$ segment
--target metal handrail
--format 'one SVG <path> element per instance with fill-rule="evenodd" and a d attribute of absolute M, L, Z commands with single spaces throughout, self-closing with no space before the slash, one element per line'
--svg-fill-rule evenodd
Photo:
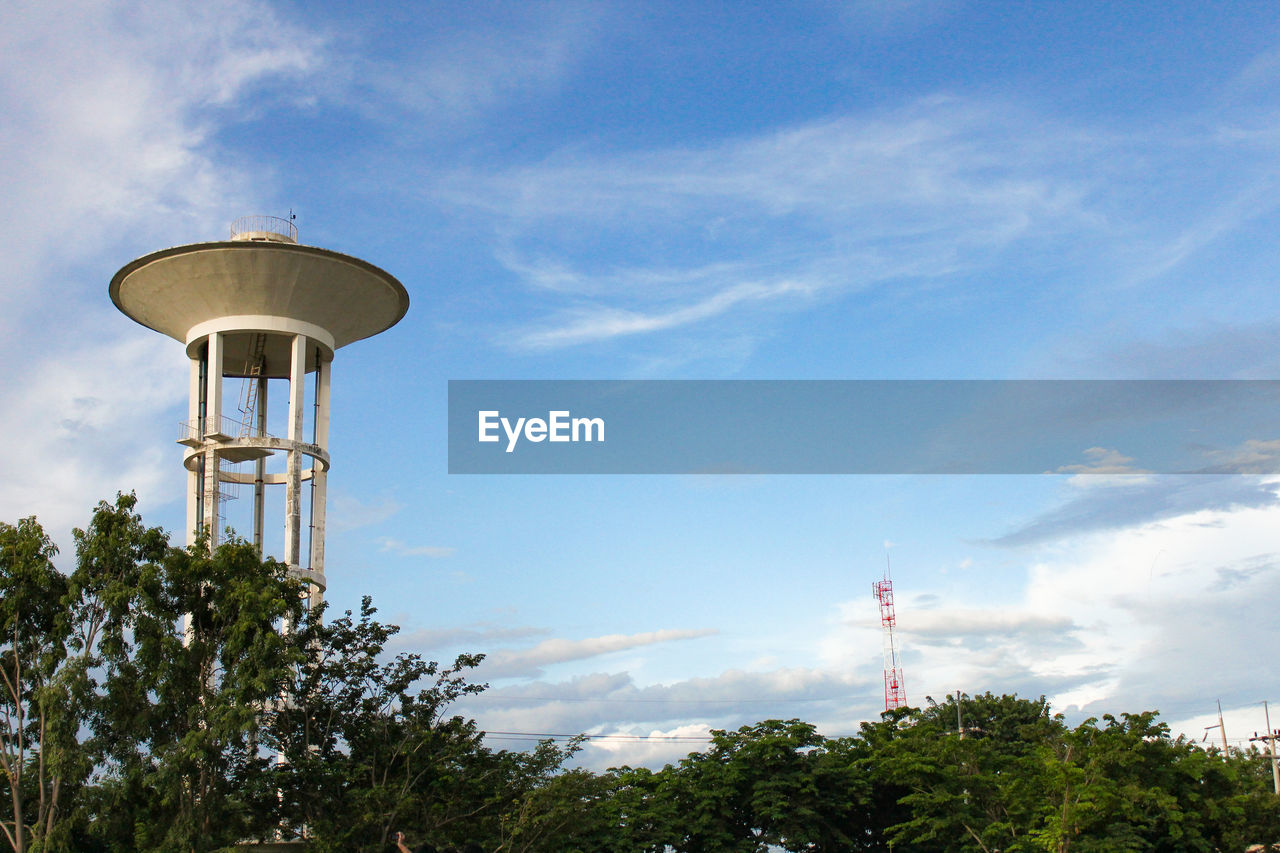
<path fill-rule="evenodd" d="M 219 418 L 212 416 L 203 419 L 197 418 L 179 422 L 179 441 L 194 440 L 203 440 L 206 435 L 218 433 L 233 438 L 259 438 L 270 437 L 270 433 L 251 425 L 224 415 Z"/>
<path fill-rule="evenodd" d="M 296 226 L 292 221 L 278 217 L 265 215 L 251 215 L 236 219 L 232 224 L 230 230 L 230 238 L 235 241 L 240 235 L 254 233 L 267 233 L 280 235 L 296 243 L 298 234 Z"/>

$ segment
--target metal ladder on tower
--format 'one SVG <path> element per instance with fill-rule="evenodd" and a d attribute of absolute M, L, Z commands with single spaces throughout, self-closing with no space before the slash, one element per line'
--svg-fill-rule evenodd
<path fill-rule="evenodd" d="M 239 435 L 242 438 L 257 434 L 256 418 L 258 401 L 259 383 L 263 371 L 266 333 L 258 333 L 252 342 L 245 368 L 245 378 L 242 387 L 240 408 L 241 420 Z"/>

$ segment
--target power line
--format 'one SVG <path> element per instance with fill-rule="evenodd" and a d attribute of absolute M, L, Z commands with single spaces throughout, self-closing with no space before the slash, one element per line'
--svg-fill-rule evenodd
<path fill-rule="evenodd" d="M 737 704 L 741 703 L 762 704 L 847 701 L 852 697 L 844 696 L 801 698 L 753 698 L 695 699 L 600 698 L 582 697 L 506 696 L 482 694 L 467 697 L 466 702 L 478 700 L 512 702 L 591 702 L 614 703 L 685 704 Z"/>
<path fill-rule="evenodd" d="M 688 742 L 701 743 L 712 742 L 713 738 L 706 736 L 678 735 L 648 735 L 592 734 L 536 733 L 532 732 L 492 731 L 484 733 L 486 738 L 493 737 L 497 739 L 522 740 L 577 740 L 660 741 L 678 743 Z"/>

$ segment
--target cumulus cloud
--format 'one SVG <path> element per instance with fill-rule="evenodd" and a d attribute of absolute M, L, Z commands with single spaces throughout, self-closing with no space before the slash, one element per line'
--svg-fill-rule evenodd
<path fill-rule="evenodd" d="M 1152 472 L 1130 465 L 1135 459 L 1124 455 L 1114 448 L 1092 447 L 1086 449 L 1083 454 L 1086 458 L 1086 462 L 1059 466 L 1055 472 L 1079 475 L 1135 475 L 1148 474 Z M 1132 482 L 1127 476 L 1118 482 Z M 1091 478 L 1089 482 L 1100 482 Z"/>
<path fill-rule="evenodd" d="M 855 732 L 859 720 L 874 718 L 880 707 L 880 681 L 878 673 L 869 679 L 823 669 L 779 668 L 761 672 L 730 670 L 714 676 L 688 679 L 666 684 L 637 685 L 628 673 L 595 673 L 561 682 L 538 681 L 498 688 L 460 701 L 459 707 L 475 717 L 484 730 L 621 736 L 588 742 L 581 761 L 589 766 L 602 767 L 624 763 L 653 765 L 672 761 L 702 746 L 675 738 L 700 737 L 713 728 L 735 729 L 764 719 L 800 717 L 814 722 L 831 735 Z"/>
<path fill-rule="evenodd" d="M 1040 644 L 1046 641 L 1054 643 L 1071 642 L 1071 635 L 1081 629 L 1071 618 L 1064 616 L 1013 612 L 1007 609 L 945 608 L 947 609 L 914 611 L 907 625 L 900 631 L 905 641 L 920 644 L 964 644 L 968 650 L 997 638 L 1002 642 L 1007 642 L 1016 637 Z"/>
<path fill-rule="evenodd" d="M 656 767 L 675 763 L 690 753 L 704 750 L 709 742 L 711 728 L 697 723 L 682 725 L 667 729 L 605 731 L 598 737 L 587 742 L 580 762 L 611 767 L 640 766 Z"/>
<path fill-rule="evenodd" d="M 1255 699 L 1240 686 L 1255 683 L 1249 675 L 1266 669 L 1265 651 L 1277 641 L 1275 622 L 1265 611 L 1280 589 L 1280 555 L 1273 540 L 1280 510 L 1274 500 L 1254 505 L 1243 504 L 1191 509 L 1109 530 L 1055 549 L 1032 567 L 1025 590 L 1006 605 L 1005 611 L 1062 625 L 1062 635 L 1055 630 L 1041 639 L 993 626 L 987 644 L 964 642 L 963 648 L 979 652 L 956 661 L 989 679 L 1005 677 L 1005 664 L 1020 665 L 1036 675 L 1039 691 L 1051 694 L 1060 708 L 1082 714 L 1156 708 L 1173 719 L 1199 712 L 1217 696 L 1236 705 Z M 947 663 L 929 651 L 926 678 Z M 982 648 L 997 652 L 984 659 Z M 1060 642 L 1068 633 L 1073 642 Z"/>

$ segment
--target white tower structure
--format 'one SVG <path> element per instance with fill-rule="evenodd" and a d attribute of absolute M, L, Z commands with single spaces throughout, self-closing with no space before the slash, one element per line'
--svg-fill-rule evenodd
<path fill-rule="evenodd" d="M 242 485 L 253 488 L 253 542 L 262 550 L 267 487 L 284 486 L 283 561 L 308 587 L 311 607 L 318 603 L 326 587 L 324 541 L 330 407 L 330 368 L 336 349 L 388 329 L 405 315 L 409 302 L 407 291 L 395 277 L 367 262 L 338 252 L 298 244 L 294 223 L 274 217 L 244 217 L 233 224 L 229 240 L 180 246 L 151 253 L 124 266 L 110 281 L 110 298 L 121 311 L 141 324 L 183 342 L 190 362 L 189 416 L 179 431 L 188 478 L 187 507 L 188 545 L 205 536 L 211 548 L 217 545 L 223 519 L 222 502 Z M 268 386 L 271 379 L 287 382 L 287 410 L 281 437 L 268 433 Z M 223 392 L 225 378 L 240 379 L 242 392 L 236 409 L 230 409 Z M 308 374 L 314 374 L 309 436 L 305 435 Z M 307 537 L 303 537 L 304 501 L 308 512 Z M 268 470 L 268 458 L 276 456 L 276 470 Z M 242 463 L 253 463 L 250 471 L 239 470 Z"/>

